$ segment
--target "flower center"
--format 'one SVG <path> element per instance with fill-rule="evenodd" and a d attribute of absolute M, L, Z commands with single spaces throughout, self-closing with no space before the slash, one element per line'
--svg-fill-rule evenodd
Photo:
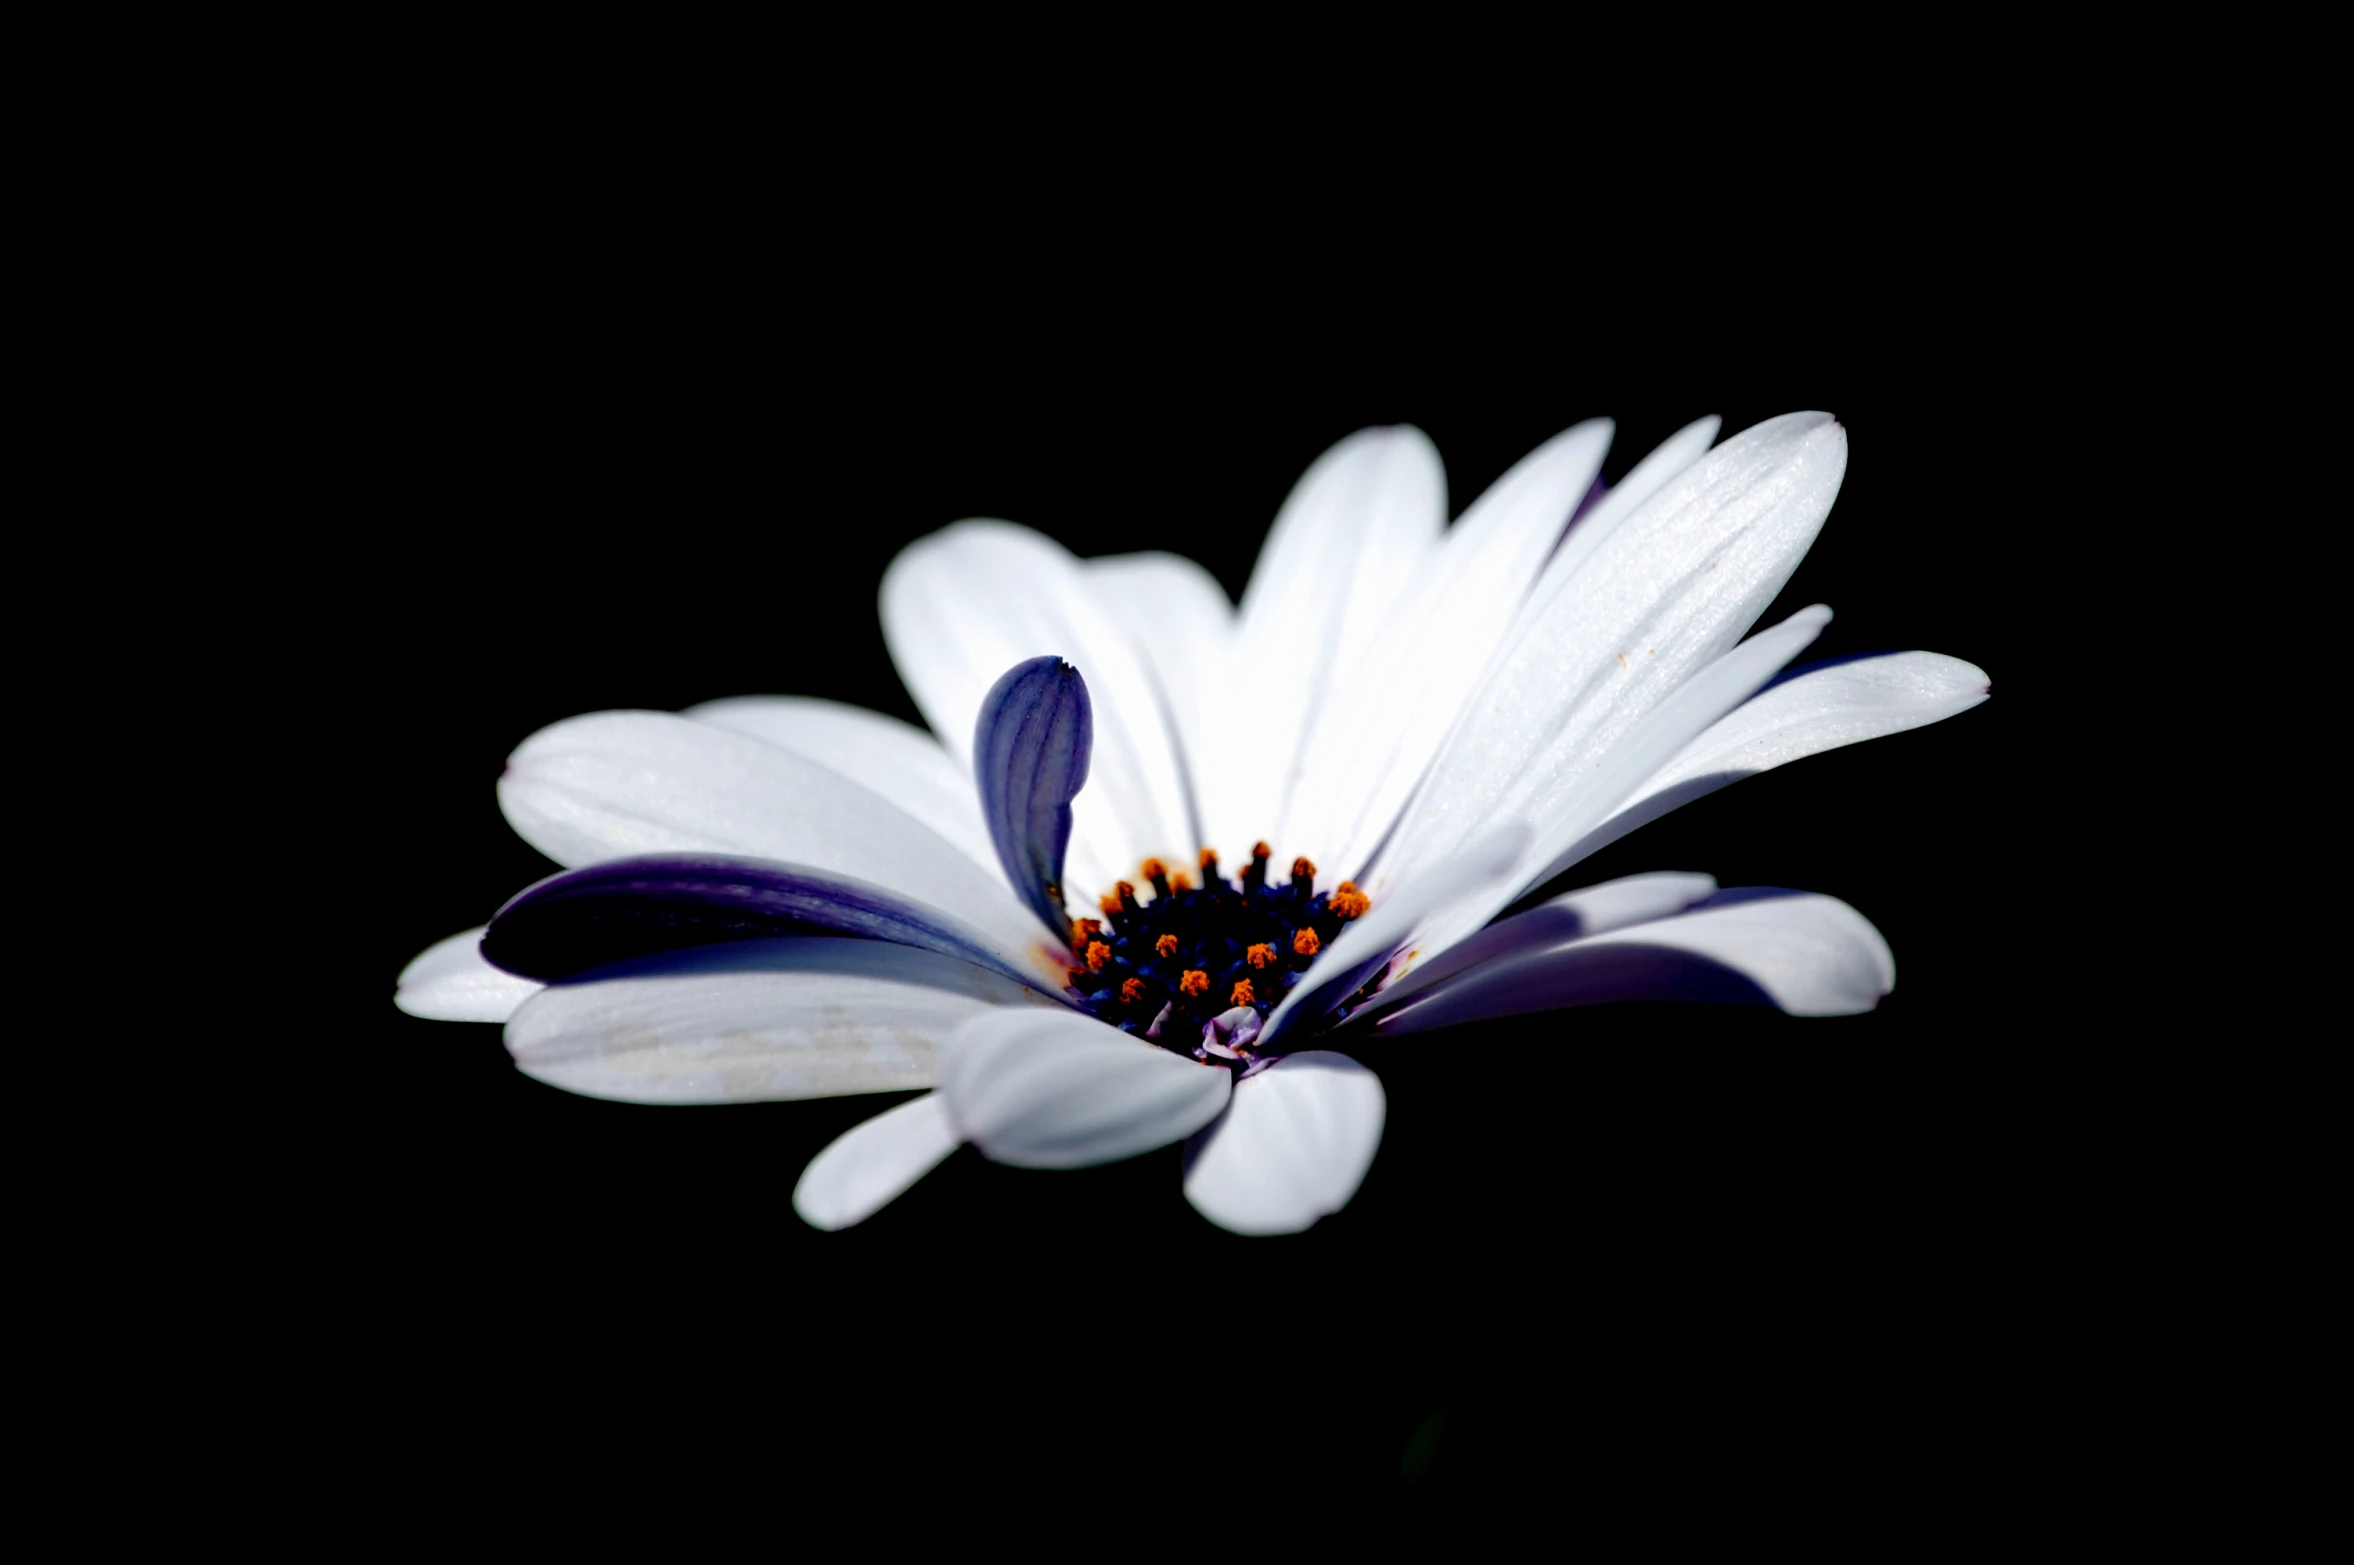
<path fill-rule="evenodd" d="M 1221 879 L 1216 851 L 1204 847 L 1199 855 L 1200 885 L 1156 859 L 1145 860 L 1139 873 L 1153 893 L 1150 902 L 1139 900 L 1136 884 L 1124 880 L 1102 900 L 1102 917 L 1074 921 L 1069 991 L 1082 1009 L 1102 1020 L 1180 1054 L 1247 1064 L 1261 1023 L 1348 921 L 1364 915 L 1371 903 L 1350 881 L 1323 895 L 1314 891 L 1315 866 L 1304 858 L 1293 860 L 1288 883 L 1269 883 L 1271 848 L 1260 841 L 1237 881 Z"/>

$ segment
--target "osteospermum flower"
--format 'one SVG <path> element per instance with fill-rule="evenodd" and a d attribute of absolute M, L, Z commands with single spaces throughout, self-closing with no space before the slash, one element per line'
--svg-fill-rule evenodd
<path fill-rule="evenodd" d="M 499 785 L 502 809 L 521 836 L 568 868 L 410 964 L 398 1003 L 419 1016 L 502 1021 L 520 1069 L 577 1093 L 655 1103 L 708 1103 L 933 1088 L 844 1135 L 809 1164 L 793 1196 L 802 1217 L 826 1229 L 863 1221 L 964 1142 L 1005 1163 L 1068 1168 L 1187 1141 L 1184 1193 L 1212 1221 L 1241 1232 L 1298 1231 L 1349 1201 L 1376 1153 L 1386 1108 L 1379 1080 L 1340 1050 L 1350 1039 L 1603 1000 L 1743 997 L 1807 1016 L 1865 1011 L 1893 986 L 1893 959 L 1876 929 L 1837 899 L 1775 889 L 1720 891 L 1706 875 L 1649 874 L 1569 893 L 1499 920 L 1510 904 L 1632 828 L 1725 784 L 1818 751 L 1942 719 L 1985 698 L 1981 671 L 1927 652 L 1851 659 L 1779 674 L 1831 617 L 1818 606 L 1743 640 L 1819 531 L 1844 471 L 1844 432 L 1825 415 L 1775 418 L 1713 448 L 1714 419 L 1680 431 L 1607 492 L 1598 481 L 1610 426 L 1580 424 L 1528 456 L 1449 528 L 1438 455 L 1414 429 L 1366 430 L 1319 458 L 1283 507 L 1238 611 L 1197 564 L 1160 553 L 1084 561 L 1005 522 L 964 521 L 907 548 L 883 580 L 882 619 L 893 659 L 933 732 L 823 700 L 743 697 L 675 713 L 607 712 L 562 721 L 525 741 Z"/>

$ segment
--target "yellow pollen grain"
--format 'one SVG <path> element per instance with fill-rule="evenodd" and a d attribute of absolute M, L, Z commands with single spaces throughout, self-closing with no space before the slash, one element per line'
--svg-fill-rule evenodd
<path fill-rule="evenodd" d="M 1335 915 L 1345 920 L 1352 920 L 1362 916 L 1370 908 L 1370 899 L 1356 888 L 1355 883 L 1344 881 L 1330 896 L 1327 903 L 1328 909 Z"/>
<path fill-rule="evenodd" d="M 1207 992 L 1210 980 L 1205 970 L 1191 969 L 1184 972 L 1181 976 L 1179 985 L 1181 992 L 1189 996 L 1197 996 Z"/>
<path fill-rule="evenodd" d="M 1255 1000 L 1255 993 L 1253 985 L 1250 980 L 1240 980 L 1233 985 L 1230 996 L 1231 1005 L 1244 1006 L 1253 1004 Z"/>
<path fill-rule="evenodd" d="M 1261 943 L 1250 946 L 1245 953 L 1247 962 L 1255 969 L 1262 969 L 1273 964 L 1278 957 L 1273 945 Z"/>
<path fill-rule="evenodd" d="M 1100 972 L 1111 955 L 1110 947 L 1102 941 L 1089 943 L 1085 953 L 1087 965 L 1090 972 Z"/>
<path fill-rule="evenodd" d="M 1165 933 L 1156 939 L 1155 948 L 1158 955 L 1164 959 L 1173 956 L 1178 949 L 1179 941 L 1175 935 Z"/>
<path fill-rule="evenodd" d="M 1141 979 L 1132 977 L 1124 981 L 1121 990 L 1121 997 L 1126 1003 L 1135 1004 L 1143 998 L 1144 985 Z"/>
<path fill-rule="evenodd" d="M 1313 928 L 1303 927 L 1296 931 L 1291 943 L 1295 953 L 1305 957 L 1314 957 L 1320 949 L 1320 940 Z"/>

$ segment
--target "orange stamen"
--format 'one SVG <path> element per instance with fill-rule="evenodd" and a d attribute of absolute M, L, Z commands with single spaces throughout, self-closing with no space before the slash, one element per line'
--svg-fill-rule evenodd
<path fill-rule="evenodd" d="M 1272 850 L 1268 843 L 1262 840 L 1254 843 L 1251 854 L 1254 859 L 1264 860 L 1270 858 Z"/>
<path fill-rule="evenodd" d="M 1328 910 L 1345 921 L 1361 917 L 1370 908 L 1370 899 L 1356 888 L 1354 882 L 1343 882 L 1331 895 L 1327 902 Z"/>
<path fill-rule="evenodd" d="M 1137 1003 L 1143 998 L 1145 985 L 1141 979 L 1132 977 L 1124 981 L 1121 990 L 1121 997 L 1126 1003 L 1133 1004 Z"/>
<path fill-rule="evenodd" d="M 1155 856 L 1144 860 L 1141 866 L 1141 875 L 1147 881 L 1157 881 L 1166 877 L 1167 869 L 1164 863 Z"/>
<path fill-rule="evenodd" d="M 1121 911 L 1121 904 L 1119 898 L 1113 894 L 1107 894 L 1099 899 L 1100 910 L 1108 917 L 1115 916 Z"/>
<path fill-rule="evenodd" d="M 1292 879 L 1313 879 L 1316 873 L 1316 867 L 1311 861 L 1303 856 L 1294 859 L 1291 869 Z"/>
<path fill-rule="evenodd" d="M 1304 957 L 1314 957 L 1320 949 L 1320 940 L 1313 928 L 1303 927 L 1296 931 L 1292 941 L 1293 951 Z"/>
<path fill-rule="evenodd" d="M 1197 996 L 1207 992 L 1209 985 L 1209 978 L 1205 970 L 1191 969 L 1182 974 L 1179 985 L 1181 992 L 1189 996 Z"/>
<path fill-rule="evenodd" d="M 1088 970 L 1092 972 L 1099 972 L 1111 956 L 1111 948 L 1102 941 L 1094 941 L 1087 946 L 1085 954 Z"/>
<path fill-rule="evenodd" d="M 1175 891 L 1184 891 L 1192 889 L 1192 879 L 1182 870 L 1170 872 L 1169 883 Z"/>
<path fill-rule="evenodd" d="M 1156 939 L 1155 948 L 1158 955 L 1164 959 L 1174 956 L 1180 943 L 1175 935 L 1165 933 Z"/>
<path fill-rule="evenodd" d="M 1262 969 L 1276 962 L 1277 954 L 1272 944 L 1253 944 L 1247 948 L 1245 955 L 1250 966 Z"/>
<path fill-rule="evenodd" d="M 1240 980 L 1233 985 L 1230 996 L 1230 1003 L 1235 1006 L 1248 1006 L 1255 1002 L 1255 991 L 1250 980 Z"/>
<path fill-rule="evenodd" d="M 1199 850 L 1197 857 L 1197 867 L 1206 874 L 1215 871 L 1218 861 L 1217 851 L 1213 848 L 1205 846 Z"/>

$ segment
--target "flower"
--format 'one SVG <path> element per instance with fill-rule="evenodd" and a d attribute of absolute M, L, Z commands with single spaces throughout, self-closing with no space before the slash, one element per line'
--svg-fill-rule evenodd
<path fill-rule="evenodd" d="M 1720 786 L 1812 753 L 1949 717 L 1986 697 L 1986 675 L 1960 660 L 1915 651 L 1784 670 L 1831 618 L 1819 605 L 1743 640 L 1818 533 L 1844 472 L 1845 433 L 1823 414 L 1773 419 L 1712 448 L 1714 419 L 1681 430 L 1607 491 L 1597 482 L 1610 426 L 1581 424 L 1531 453 L 1449 528 L 1437 454 L 1416 430 L 1365 430 L 1318 459 L 1282 509 L 1238 610 L 1197 564 L 1166 554 L 1083 560 L 1003 522 L 961 522 L 904 550 L 884 578 L 881 612 L 893 659 L 933 732 L 823 700 L 741 697 L 674 713 L 597 712 L 545 728 L 516 750 L 499 790 L 508 821 L 567 871 L 522 892 L 487 926 L 434 945 L 403 972 L 398 1003 L 418 1015 L 499 1021 L 522 1070 L 571 1091 L 654 1103 L 793 1098 L 932 1087 L 836 1140 L 801 1175 L 795 1208 L 820 1228 L 861 1222 L 966 1141 L 1011 1164 L 1080 1167 L 1186 1141 L 1185 1195 L 1211 1220 L 1238 1232 L 1297 1232 L 1348 1202 L 1375 1156 L 1386 1111 L 1380 1081 L 1333 1044 L 1581 1003 L 1641 998 L 1740 999 L 1815 1016 L 1867 1010 L 1894 985 L 1893 959 L 1876 929 L 1836 898 L 1672 874 L 1638 875 L 1499 914 L 1620 835 Z"/>

